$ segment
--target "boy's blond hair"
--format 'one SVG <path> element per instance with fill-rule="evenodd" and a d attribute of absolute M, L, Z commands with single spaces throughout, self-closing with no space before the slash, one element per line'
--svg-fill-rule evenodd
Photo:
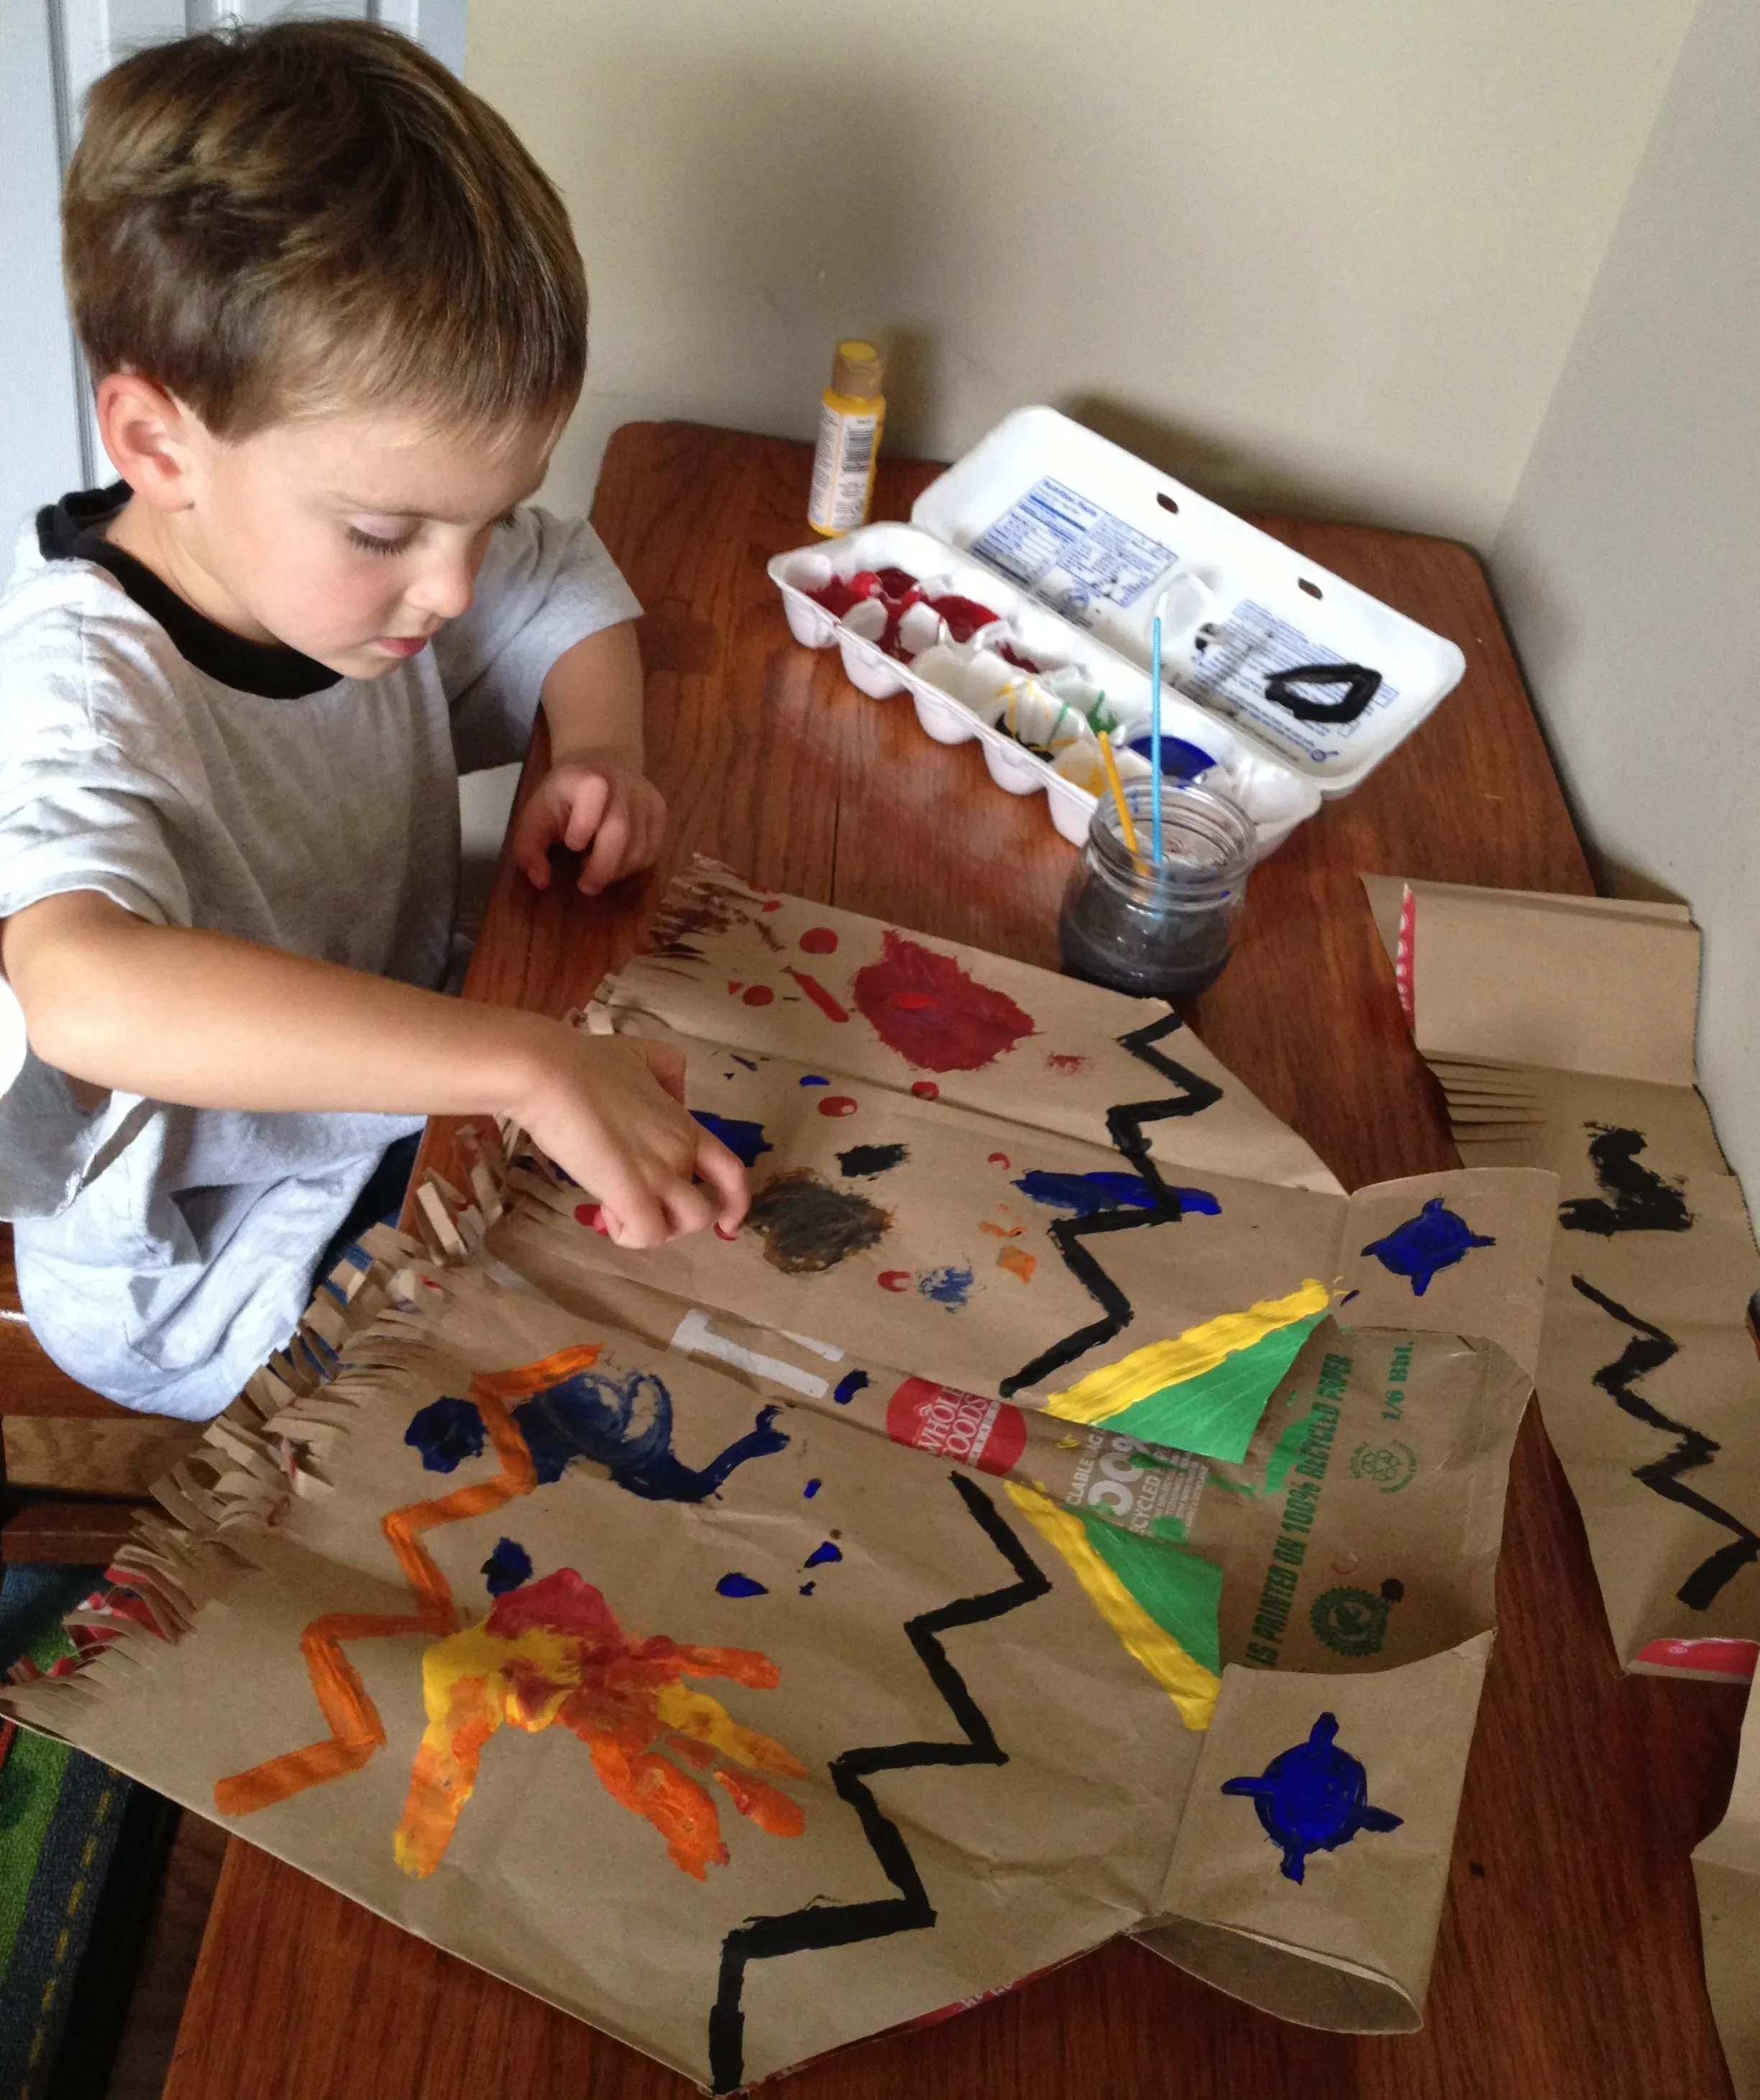
<path fill-rule="evenodd" d="M 434 427 L 487 434 L 571 406 L 584 374 L 587 312 L 584 274 L 560 196 L 501 117 L 417 46 L 395 32 L 329 20 L 224 30 L 141 51 L 98 81 L 68 177 L 63 208 L 64 271 L 74 320 L 95 379 L 126 369 L 154 378 L 226 440 L 319 412 L 383 407 L 412 412 Z"/>

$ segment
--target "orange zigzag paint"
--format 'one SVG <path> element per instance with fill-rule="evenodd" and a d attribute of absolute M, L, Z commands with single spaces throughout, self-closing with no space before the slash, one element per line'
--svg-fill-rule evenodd
<path fill-rule="evenodd" d="M 215 1809 L 227 1816 L 248 1814 L 359 1769 L 386 1741 L 382 1722 L 358 1673 L 341 1651 L 343 1642 L 415 1633 L 440 1638 L 458 1631 L 461 1621 L 448 1580 L 420 1540 L 424 1531 L 479 1515 L 533 1490 L 537 1480 L 530 1454 L 511 1416 L 509 1405 L 596 1363 L 601 1351 L 596 1344 L 567 1348 L 531 1365 L 472 1379 L 470 1396 L 478 1408 L 503 1468 L 493 1479 L 387 1513 L 382 1524 L 417 1606 L 412 1614 L 328 1613 L 310 1622 L 301 1636 L 301 1648 L 317 1703 L 330 1732 L 329 1737 L 216 1782 Z"/>

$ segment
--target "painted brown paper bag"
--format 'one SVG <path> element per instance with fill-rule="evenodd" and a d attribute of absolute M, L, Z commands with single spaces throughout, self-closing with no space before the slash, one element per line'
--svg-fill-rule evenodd
<path fill-rule="evenodd" d="M 70 1683 L 12 1692 L 7 1707 L 249 1837 L 396 1921 L 722 2089 L 1012 1981 L 1111 1937 L 1153 1909 L 1198 1738 L 998 1488 L 802 1407 L 763 1405 L 718 1374 L 465 1268 L 409 1266 L 332 1380 L 266 1423 L 240 1409 L 214 1426 L 207 1463 L 181 1469 L 170 1498 L 195 1520 L 147 1542 L 169 1639 L 127 1633 Z"/>
<path fill-rule="evenodd" d="M 11 1693 L 6 1707 L 200 1808 L 401 1923 L 722 2089 L 998 1988 L 1153 1919 L 1176 1929 L 1167 1880 L 1189 1786 L 1227 1673 L 1242 1714 L 1316 1681 L 1352 1715 L 1375 1685 L 1437 1671 L 1489 1625 L 1506 1462 L 1535 1355 L 1554 1181 L 1531 1170 L 1436 1175 L 1343 1195 L 1323 1167 L 1162 1009 L 700 873 L 669 897 L 649 952 L 607 988 L 594 1025 L 672 1035 L 686 1050 L 692 1110 L 753 1168 L 754 1218 L 731 1245 L 699 1238 L 632 1260 L 598 1233 L 595 1203 L 535 1154 L 473 1178 L 474 1206 L 421 1191 L 429 1248 L 382 1233 L 317 1296 L 302 1335 L 157 1491 L 166 1513 L 117 1559 L 142 1623 L 114 1610 L 82 1631 L 106 1644 L 70 1683 Z M 1410 1846 L 1437 1843 L 1449 1780 L 1467 1752 L 1426 1701 L 1383 1718 L 1377 1754 L 1413 1802 L 1414 1838 L 1368 1819 L 1329 1852 L 1357 1863 L 1280 1930 L 1300 1972 L 1366 1968 L 1415 2007 L 1436 1919 Z M 1423 1944 L 1402 1966 L 1382 1948 L 1390 1917 Z M 1218 1925 L 1194 1895 L 1180 1930 Z"/>
<path fill-rule="evenodd" d="M 1374 1674 L 1343 1677 L 1230 1669 L 1194 1776 L 1162 1896 L 1164 1917 L 1136 1933 L 1143 1944 L 1233 1996 L 1301 2024 L 1359 2032 L 1405 2032 L 1420 2026 L 1464 1772 L 1492 1639 L 1488 1631 L 1431 1657 Z"/>
<path fill-rule="evenodd" d="M 1408 990 L 1415 1035 L 1446 1090 L 1454 1137 L 1469 1165 L 1532 1166 L 1556 1172 L 1561 1185 L 1537 1382 L 1546 1426 L 1581 1510 L 1617 1649 L 1626 1667 L 1745 1677 L 1760 1624 L 1760 1375 L 1748 1316 L 1760 1268 L 1745 1206 L 1692 1080 L 1699 938 L 1684 907 L 1540 896 L 1365 878 Z"/>

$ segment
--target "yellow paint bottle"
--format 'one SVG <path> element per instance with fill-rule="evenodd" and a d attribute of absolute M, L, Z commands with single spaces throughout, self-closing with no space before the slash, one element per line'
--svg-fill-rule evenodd
<path fill-rule="evenodd" d="M 809 524 L 823 536 L 836 536 L 865 523 L 869 514 L 876 457 L 884 418 L 882 354 L 871 342 L 852 339 L 838 343 L 831 383 L 823 396 L 808 514 Z"/>

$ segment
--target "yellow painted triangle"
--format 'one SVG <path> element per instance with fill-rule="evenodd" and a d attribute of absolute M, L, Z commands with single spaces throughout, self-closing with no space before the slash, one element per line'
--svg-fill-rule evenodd
<path fill-rule="evenodd" d="M 1220 1677 L 1196 1659 L 1145 1611 L 1092 1546 L 1080 1517 L 1052 1502 L 1041 1489 L 1011 1479 L 1004 1484 L 1012 1502 L 1066 1562 L 1096 1610 L 1132 1656 L 1169 1695 L 1188 1731 L 1202 1732 L 1208 1729 L 1220 1688 Z"/>

